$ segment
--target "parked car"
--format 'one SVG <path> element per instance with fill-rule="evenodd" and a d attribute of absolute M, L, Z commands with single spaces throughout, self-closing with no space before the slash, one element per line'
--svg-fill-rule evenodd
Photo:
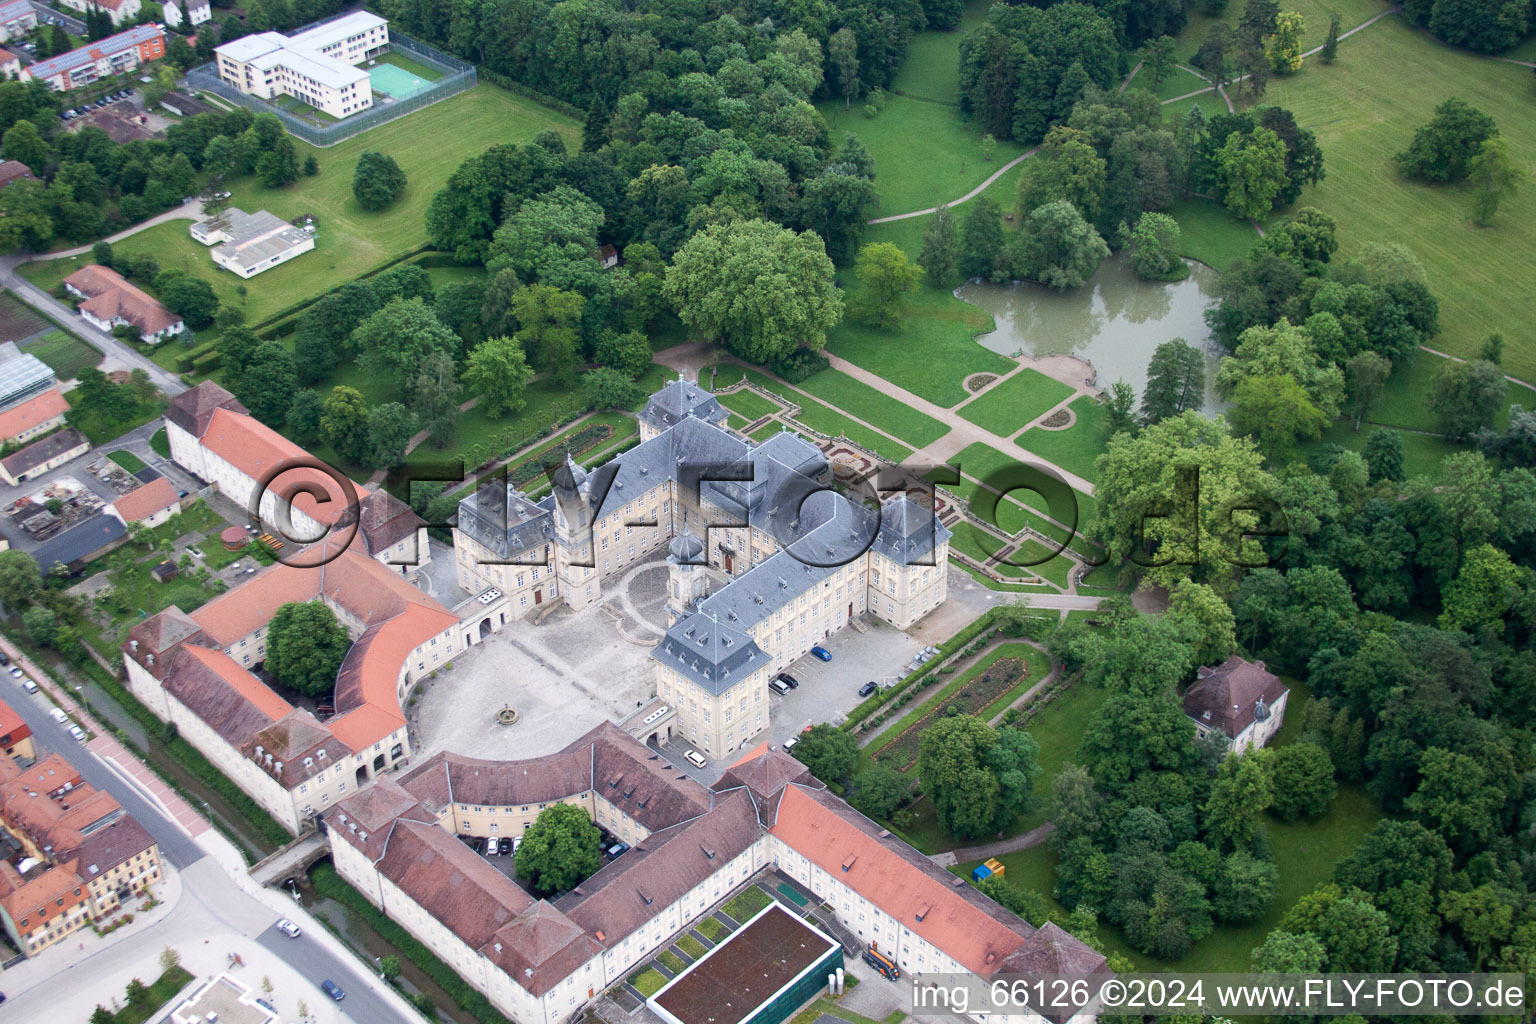
<path fill-rule="evenodd" d="M 799 741 L 799 736 L 794 736 L 784 742 L 782 750 L 788 754 Z"/>
<path fill-rule="evenodd" d="M 56 707 L 49 710 L 50 716 L 58 723 L 63 724 L 69 722 L 68 715 L 61 709 Z"/>
<path fill-rule="evenodd" d="M 800 686 L 796 678 L 784 672 L 779 672 L 775 678 L 783 683 L 790 689 L 794 689 Z"/>
<path fill-rule="evenodd" d="M 298 926 L 288 919 L 282 919 L 277 922 L 277 928 L 290 938 L 296 939 L 301 936 L 301 931 Z"/>
<path fill-rule="evenodd" d="M 862 698 L 867 697 L 875 693 L 878 689 L 877 682 L 870 681 L 860 687 L 857 694 Z"/>
<path fill-rule="evenodd" d="M 3 653 L 0 653 L 0 666 L 10 666 L 10 660 L 8 656 Z"/>
<path fill-rule="evenodd" d="M 227 200 L 232 197 L 232 193 L 228 191 L 220 191 L 213 194 L 215 195 L 212 197 L 216 200 Z"/>
<path fill-rule="evenodd" d="M 510 837 L 501 837 L 498 841 L 498 847 L 501 855 L 510 855 L 513 851 L 513 839 Z"/>
<path fill-rule="evenodd" d="M 30 694 L 34 694 L 38 692 L 38 686 L 34 681 L 28 678 L 23 678 L 21 685 L 25 692 Z"/>
<path fill-rule="evenodd" d="M 493 838 L 487 841 L 485 851 L 485 856 L 490 857 L 499 856 L 499 843 Z"/>
<path fill-rule="evenodd" d="M 82 743 L 86 742 L 87 736 L 80 726 L 76 725 L 71 725 L 68 730 L 69 734 L 78 742 Z"/>
<path fill-rule="evenodd" d="M 333 999 L 338 1002 L 345 998 L 345 992 L 337 985 L 333 981 L 326 979 L 321 984 L 322 991 Z"/>
<path fill-rule="evenodd" d="M 13 678 L 22 678 L 24 674 L 20 668 L 14 666 L 10 668 L 10 673 Z"/>
<path fill-rule="evenodd" d="M 618 842 L 612 846 L 607 851 L 610 857 L 618 857 L 630 848 L 628 844 L 622 842 Z"/>
<path fill-rule="evenodd" d="M 780 679 L 776 677 L 769 681 L 769 687 L 775 692 L 781 695 L 787 695 L 790 691 L 790 687 Z"/>
<path fill-rule="evenodd" d="M 706 759 L 695 750 L 691 749 L 685 752 L 684 757 L 688 762 L 698 768 L 702 769 L 706 767 L 707 763 Z"/>
<path fill-rule="evenodd" d="M 824 662 L 829 662 L 833 659 L 830 651 L 819 645 L 811 647 L 811 654 Z"/>

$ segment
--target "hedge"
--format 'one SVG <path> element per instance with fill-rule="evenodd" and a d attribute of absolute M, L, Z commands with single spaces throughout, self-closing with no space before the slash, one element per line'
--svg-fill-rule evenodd
<path fill-rule="evenodd" d="M 940 645 L 938 653 L 914 672 L 883 693 L 878 692 L 852 709 L 841 727 L 844 731 L 849 731 L 880 708 L 912 688 L 938 668 L 941 663 L 989 628 L 1004 608 L 998 607 L 989 610 Z"/>
<path fill-rule="evenodd" d="M 258 332 L 294 315 L 309 307 L 331 293 L 327 292 L 297 302 L 281 309 L 254 324 L 249 326 L 253 332 Z M 359 280 L 374 276 L 396 265 L 406 261 L 425 252 L 433 251 L 431 243 L 424 243 L 359 274 L 355 279 Z"/>
<path fill-rule="evenodd" d="M 507 1018 L 498 1012 L 484 995 L 466 983 L 455 970 L 438 958 L 403 927 L 376 908 L 357 890 L 341 877 L 330 863 L 322 861 L 313 868 L 310 876 L 316 892 L 343 905 L 379 934 L 453 997 L 459 1006 L 483 1024 L 512 1024 Z"/>
<path fill-rule="evenodd" d="M 186 373 L 193 370 L 199 357 L 207 355 L 215 350 L 215 342 L 209 341 L 189 349 L 177 356 L 175 360 L 175 370 L 180 373 Z"/>
<path fill-rule="evenodd" d="M 222 363 L 223 356 L 221 352 L 213 351 L 204 354 L 195 358 L 192 363 L 193 372 L 205 375 L 211 371 L 217 369 Z"/>

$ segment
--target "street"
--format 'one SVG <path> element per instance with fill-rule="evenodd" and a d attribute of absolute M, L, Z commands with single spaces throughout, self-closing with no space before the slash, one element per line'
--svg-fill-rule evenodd
<path fill-rule="evenodd" d="M 88 954 L 84 943 L 64 942 L 0 975 L 0 984 L 18 1020 L 83 1020 L 97 1003 L 110 1005 L 133 976 L 147 981 L 160 972 L 155 958 L 164 947 L 178 948 L 192 973 L 218 973 L 229 954 L 238 951 L 259 980 L 269 976 L 284 995 L 285 1016 L 302 1000 L 320 1021 L 349 1019 L 362 1024 L 420 1024 L 420 1016 L 296 902 L 251 880 L 238 853 L 216 830 L 205 829 L 197 839 L 188 836 L 148 792 L 131 783 L 76 741 L 48 713 L 51 703 L 44 694 L 28 695 L 9 674 L 0 675 L 0 697 L 21 715 L 33 731 L 39 751 L 60 751 L 92 786 L 111 793 L 159 843 L 164 859 L 179 872 L 180 896 L 159 921 L 122 939 L 94 940 Z M 273 927 L 281 915 L 295 920 L 305 932 L 298 940 L 289 939 Z M 333 979 L 348 995 L 343 1003 L 334 1003 L 319 990 L 320 981 Z M 16 663 L 37 679 L 36 667 L 19 658 Z M 77 981 L 71 974 L 87 964 L 89 968 Z M 17 652 L 8 644 L 2 645 L 14 659 Z"/>

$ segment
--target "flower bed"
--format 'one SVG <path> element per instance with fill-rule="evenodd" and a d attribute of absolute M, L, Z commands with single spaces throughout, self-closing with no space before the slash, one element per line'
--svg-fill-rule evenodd
<path fill-rule="evenodd" d="M 873 757 L 903 772 L 918 759 L 923 732 L 942 717 L 963 714 L 973 714 L 987 707 L 1022 681 L 1029 673 L 1029 664 L 1023 656 L 999 657 L 980 669 L 974 677 L 961 682 L 953 692 L 936 702 L 925 715 L 883 746 Z"/>

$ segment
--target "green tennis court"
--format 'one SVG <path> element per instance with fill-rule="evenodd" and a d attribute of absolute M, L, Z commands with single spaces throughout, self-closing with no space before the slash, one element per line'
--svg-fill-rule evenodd
<path fill-rule="evenodd" d="M 369 74 L 373 91 L 387 94 L 396 99 L 409 98 L 432 88 L 433 83 L 398 66 L 381 63 L 369 69 Z"/>

